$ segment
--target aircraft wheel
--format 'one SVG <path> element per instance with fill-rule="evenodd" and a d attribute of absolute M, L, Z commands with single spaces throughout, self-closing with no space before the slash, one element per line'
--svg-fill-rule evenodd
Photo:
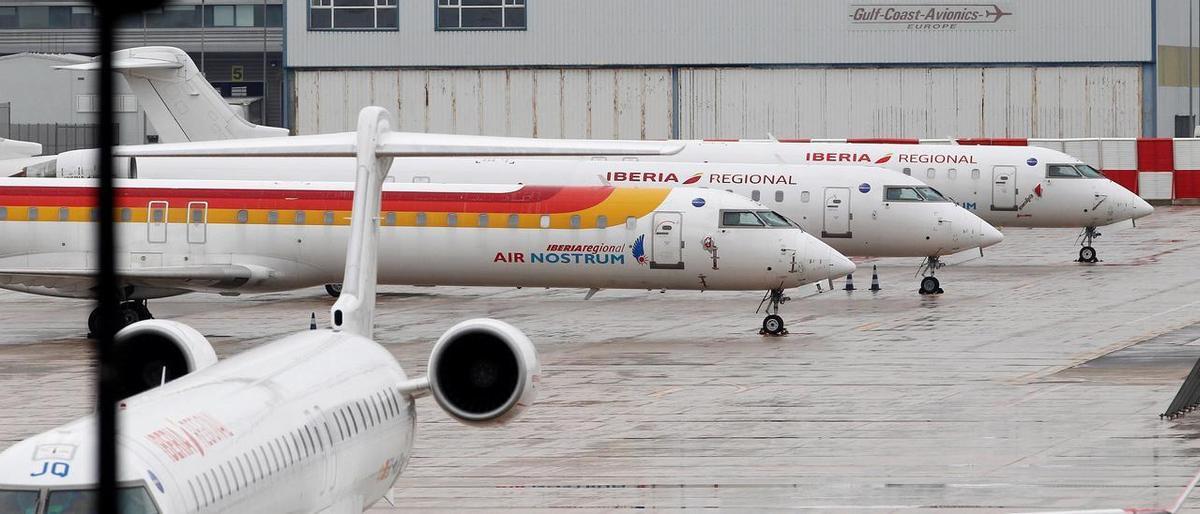
<path fill-rule="evenodd" d="M 119 324 L 117 330 L 118 330 L 141 320 L 141 314 L 137 304 L 126 304 L 121 306 L 118 319 L 117 320 Z"/>
<path fill-rule="evenodd" d="M 141 302 L 134 302 L 130 307 L 135 311 L 138 317 L 138 321 L 145 320 L 154 319 L 154 317 L 150 311 L 145 303 Z"/>
<path fill-rule="evenodd" d="M 330 296 L 336 298 L 340 297 L 342 290 L 342 284 L 326 284 L 325 289 Z"/>
<path fill-rule="evenodd" d="M 776 315 L 769 315 L 764 318 L 762 325 L 762 333 L 769 335 L 781 335 L 785 330 L 783 317 Z"/>
<path fill-rule="evenodd" d="M 925 277 L 921 280 L 919 292 L 922 295 L 939 294 L 943 292 L 940 287 L 940 283 L 936 277 L 931 276 Z"/>
<path fill-rule="evenodd" d="M 1093 263 L 1098 262 L 1097 254 L 1094 248 L 1090 246 L 1085 246 L 1080 249 L 1078 262 Z"/>
<path fill-rule="evenodd" d="M 93 309 L 88 319 L 88 323 L 89 337 L 97 337 L 100 332 L 101 319 L 100 316 L 99 309 Z"/>

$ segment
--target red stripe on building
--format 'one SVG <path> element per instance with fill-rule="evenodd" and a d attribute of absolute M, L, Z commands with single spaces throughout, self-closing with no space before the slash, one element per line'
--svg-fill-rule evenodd
<path fill-rule="evenodd" d="M 1101 170 L 1104 176 L 1122 186 L 1137 194 L 1138 190 L 1138 170 Z"/>
<path fill-rule="evenodd" d="M 1174 198 L 1200 198 L 1200 171 L 1175 171 L 1173 174 Z"/>

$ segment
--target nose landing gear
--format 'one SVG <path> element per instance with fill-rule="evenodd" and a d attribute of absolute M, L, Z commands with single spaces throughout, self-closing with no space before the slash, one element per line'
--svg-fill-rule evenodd
<path fill-rule="evenodd" d="M 1092 245 L 1094 239 L 1098 238 L 1102 235 L 1093 227 L 1086 227 L 1080 237 L 1083 245 L 1079 252 L 1079 256 L 1076 262 L 1085 263 L 1095 263 L 1099 261 L 1096 251 Z"/>
<path fill-rule="evenodd" d="M 142 320 L 154 319 L 153 315 L 148 309 L 147 304 L 147 300 L 136 300 L 132 301 L 127 301 L 121 304 L 115 318 L 111 320 L 105 320 L 102 316 L 98 308 L 93 310 L 89 316 L 88 323 L 89 332 L 88 337 L 98 337 L 103 324 L 110 323 L 116 324 L 115 330 L 119 330 L 127 326 Z"/>
<path fill-rule="evenodd" d="M 924 275 L 920 282 L 919 290 L 919 294 L 924 295 L 941 294 L 944 292 L 940 285 L 939 280 L 934 276 L 937 269 L 942 267 L 946 264 L 940 262 L 940 257 L 936 256 L 929 256 L 924 260 L 917 273 Z"/>
<path fill-rule="evenodd" d="M 783 294 L 783 289 L 777 288 L 768 291 L 761 302 L 759 307 L 756 312 L 763 311 L 764 304 L 766 306 L 765 311 L 767 314 L 763 320 L 760 335 L 773 336 L 782 336 L 788 333 L 783 319 L 778 313 L 781 305 L 791 299 Z"/>

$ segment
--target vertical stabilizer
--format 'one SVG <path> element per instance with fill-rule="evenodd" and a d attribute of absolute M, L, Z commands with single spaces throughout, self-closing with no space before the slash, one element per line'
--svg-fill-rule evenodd
<path fill-rule="evenodd" d="M 115 70 L 125 78 L 158 134 L 161 143 L 172 143 L 287 136 L 287 129 L 255 125 L 245 120 L 224 100 L 204 77 L 190 57 L 180 49 L 172 47 L 139 47 L 114 52 Z M 98 64 L 94 62 L 58 68 L 69 70 L 97 70 Z"/>
<path fill-rule="evenodd" d="M 378 107 L 366 107 L 360 113 L 357 130 L 356 178 L 351 219 L 351 233 L 348 245 L 345 269 L 341 294 L 331 309 L 334 330 L 348 332 L 372 338 L 377 276 L 379 217 L 383 184 L 392 162 L 392 157 L 379 157 L 378 152 L 381 136 L 390 131 L 390 116 L 385 109 Z"/>

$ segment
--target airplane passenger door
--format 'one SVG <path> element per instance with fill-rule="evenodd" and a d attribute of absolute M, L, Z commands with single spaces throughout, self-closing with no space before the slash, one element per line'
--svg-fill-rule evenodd
<path fill-rule="evenodd" d="M 993 170 L 993 186 L 991 210 L 996 211 L 1013 211 L 1017 210 L 1016 168 L 1011 166 L 995 166 Z"/>
<path fill-rule="evenodd" d="M 147 217 L 148 243 L 165 243 L 167 239 L 168 215 L 169 203 L 164 201 L 151 201 L 148 205 Z"/>
<path fill-rule="evenodd" d="M 851 219 L 850 206 L 850 188 L 834 188 L 825 188 L 823 228 L 821 237 L 840 238 L 852 238 L 850 223 Z"/>
<path fill-rule="evenodd" d="M 208 206 L 207 202 L 189 202 L 187 212 L 188 242 L 194 244 L 201 244 L 206 243 L 207 217 Z"/>
<path fill-rule="evenodd" d="M 684 264 L 682 260 L 682 239 L 681 228 L 682 214 L 677 212 L 655 212 L 653 220 L 654 224 L 651 253 L 650 267 L 658 269 L 684 269 Z"/>

